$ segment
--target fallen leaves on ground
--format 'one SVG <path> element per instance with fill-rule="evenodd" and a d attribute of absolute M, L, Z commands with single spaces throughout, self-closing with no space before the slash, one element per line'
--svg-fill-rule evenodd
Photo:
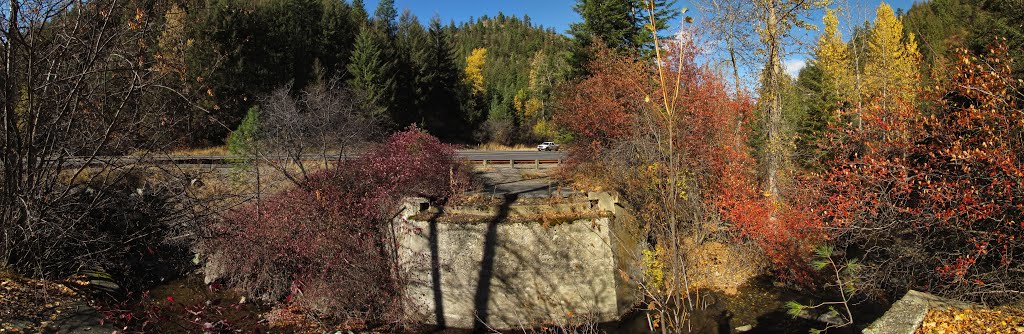
<path fill-rule="evenodd" d="M 963 310 L 957 309 L 933 310 L 929 311 L 916 333 L 921 334 L 972 333 L 1024 333 L 1024 310 L 1016 307 L 1001 307 L 990 309 L 967 309 Z"/>
<path fill-rule="evenodd" d="M 63 315 L 69 314 L 86 305 L 85 297 L 73 287 L 84 286 L 86 282 L 73 281 L 57 282 L 29 279 L 0 273 L 0 333 L 34 333 L 44 330 Z"/>

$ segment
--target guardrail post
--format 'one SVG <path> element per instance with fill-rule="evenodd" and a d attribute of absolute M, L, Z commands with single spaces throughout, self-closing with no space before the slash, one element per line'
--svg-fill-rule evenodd
<path fill-rule="evenodd" d="M 535 169 L 538 170 L 539 170 L 540 166 L 539 159 L 535 159 Z"/>
<path fill-rule="evenodd" d="M 515 161 L 514 159 L 510 159 L 510 164 L 511 168 L 515 169 Z"/>

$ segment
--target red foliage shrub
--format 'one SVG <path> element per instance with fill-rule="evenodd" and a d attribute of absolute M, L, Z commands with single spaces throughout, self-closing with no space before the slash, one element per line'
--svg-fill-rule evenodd
<path fill-rule="evenodd" d="M 981 59 L 961 51 L 957 56 L 951 83 L 939 92 L 942 96 L 931 110 L 921 113 L 912 105 L 898 102 L 895 108 L 873 108 L 866 114 L 864 131 L 849 130 L 844 135 L 849 139 L 835 144 L 838 158 L 821 177 L 822 195 L 817 210 L 835 233 L 834 240 L 846 249 L 847 256 L 861 259 L 864 264 L 865 285 L 883 290 L 918 288 L 958 296 L 1001 301 L 1019 299 L 1021 295 L 1015 291 L 1024 283 L 1019 255 L 1024 253 L 1024 153 L 1021 83 L 1013 78 L 1008 49 L 1001 44 L 993 47 Z"/>
<path fill-rule="evenodd" d="M 559 125 L 573 132 L 579 145 L 572 148 L 572 170 L 602 180 L 609 188 L 619 191 L 659 240 L 665 243 L 673 213 L 679 221 L 685 236 L 708 234 L 708 226 L 718 223 L 728 226 L 742 238 L 754 242 L 784 271 L 805 276 L 808 256 L 821 239 L 820 221 L 811 216 L 802 204 L 771 203 L 762 193 L 756 170 L 757 165 L 747 141 L 753 101 L 745 95 L 733 96 L 726 81 L 695 61 L 700 50 L 686 42 L 670 42 L 664 51 L 666 86 L 658 85 L 660 77 L 656 67 L 603 50 L 590 65 L 592 75 L 570 87 L 562 97 L 561 107 L 555 118 Z M 808 203 L 813 196 L 794 189 L 794 203 Z M 665 110 L 665 97 L 675 100 L 672 110 Z M 677 200 L 672 197 L 672 180 L 676 181 Z"/>
<path fill-rule="evenodd" d="M 212 265 L 220 268 L 226 281 L 252 297 L 272 302 L 283 301 L 296 303 L 324 318 L 340 321 L 355 317 L 375 324 L 393 319 L 401 309 L 398 303 L 401 281 L 396 277 L 390 252 L 387 222 L 394 214 L 400 199 L 405 196 L 422 196 L 438 200 L 454 195 L 465 181 L 454 176 L 461 175 L 453 147 L 443 144 L 425 132 L 414 127 L 394 135 L 359 158 L 313 175 L 303 185 L 229 213 L 218 229 L 218 236 L 204 245 Z"/>
<path fill-rule="evenodd" d="M 558 125 L 574 133 L 574 141 L 580 145 L 569 154 L 589 156 L 598 152 L 612 143 L 632 134 L 632 123 L 639 112 L 650 108 L 645 91 L 651 83 L 647 70 L 641 62 L 616 54 L 612 49 L 596 48 L 595 57 L 588 65 L 591 75 L 580 82 L 569 86 L 559 99 L 558 108 L 554 115 L 554 120 Z"/>

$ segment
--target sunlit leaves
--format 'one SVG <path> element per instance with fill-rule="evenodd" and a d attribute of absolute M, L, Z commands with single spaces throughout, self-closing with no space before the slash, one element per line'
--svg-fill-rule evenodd
<path fill-rule="evenodd" d="M 487 57 L 487 49 L 483 48 L 475 48 L 466 59 L 466 66 L 464 70 L 464 79 L 470 87 L 471 93 L 475 95 L 481 95 L 486 92 L 486 88 L 484 85 L 484 80 L 483 69 L 486 63 Z"/>
<path fill-rule="evenodd" d="M 914 33 L 904 34 L 902 19 L 896 17 L 891 7 L 883 2 L 877 9 L 876 18 L 870 33 L 868 48 L 869 57 L 864 69 L 865 77 L 865 92 L 870 97 L 878 97 L 888 104 L 890 99 L 898 97 L 911 104 L 915 100 L 920 58 Z"/>
<path fill-rule="evenodd" d="M 977 57 L 961 49 L 957 54 L 951 82 L 934 93 L 934 108 L 922 109 L 908 101 L 895 100 L 887 104 L 879 99 L 870 104 L 863 131 L 848 131 L 843 142 L 833 141 L 841 155 L 822 176 L 823 201 L 817 210 L 823 214 L 822 218 L 838 231 L 836 237 L 845 243 L 899 245 L 901 252 L 864 255 L 863 267 L 873 284 L 906 286 L 915 284 L 926 285 L 933 291 L 971 292 L 997 291 L 1008 285 L 1021 284 L 1020 277 L 1006 271 L 1018 267 L 1024 244 L 1019 237 L 1024 231 L 1019 222 L 1024 220 L 1024 164 L 1021 113 L 1021 87 L 1012 74 L 1008 49 L 1001 40 Z M 985 298 L 1019 298 L 1005 293 L 986 292 Z"/>

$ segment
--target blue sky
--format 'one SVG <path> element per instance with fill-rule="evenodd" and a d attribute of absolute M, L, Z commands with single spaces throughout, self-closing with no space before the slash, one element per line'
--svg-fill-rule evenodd
<path fill-rule="evenodd" d="M 458 23 L 485 15 L 494 16 L 501 12 L 507 15 L 523 16 L 528 15 L 533 23 L 549 27 L 554 27 L 559 33 L 567 30 L 570 23 L 580 21 L 580 17 L 572 9 L 576 1 L 572 0 L 395 0 L 396 5 L 400 14 L 406 7 L 424 23 L 437 14 L 445 24 L 452 20 Z M 376 7 L 379 0 L 365 0 L 367 10 L 371 15 Z"/>
<path fill-rule="evenodd" d="M 580 17 L 572 9 L 577 0 L 395 0 L 400 13 L 406 7 L 419 17 L 424 22 L 435 15 L 439 15 L 444 23 L 453 20 L 458 23 L 473 18 L 485 15 L 493 16 L 502 11 L 507 15 L 529 15 L 532 21 L 547 27 L 553 27 L 559 32 L 565 32 L 570 23 L 581 21 Z M 844 0 L 834 0 L 834 5 L 842 5 L 850 8 L 854 4 L 867 8 L 875 8 L 880 0 L 864 0 L 860 1 Z M 909 9 L 914 0 L 887 1 L 895 8 Z M 365 0 L 367 11 L 372 14 L 379 0 Z M 697 8 L 685 0 L 680 0 L 678 6 L 683 7 Z"/>
<path fill-rule="evenodd" d="M 446 25 L 449 21 L 462 22 L 485 15 L 494 16 L 501 12 L 507 15 L 523 16 L 528 15 L 534 24 L 553 28 L 557 31 L 563 33 L 567 30 L 570 24 L 582 20 L 572 9 L 577 0 L 395 0 L 400 13 L 407 8 L 424 22 L 437 14 Z M 832 8 L 842 7 L 850 12 L 850 18 L 839 17 L 841 21 L 853 21 L 857 24 L 874 19 L 874 11 L 881 0 L 833 0 Z M 806 63 L 807 55 L 795 52 L 785 58 L 788 72 L 795 73 Z M 898 8 L 909 9 L 912 4 L 923 0 L 895 0 L 887 1 L 894 9 Z M 818 32 L 807 32 L 798 38 L 804 43 L 809 44 L 814 42 Z M 691 8 L 691 15 L 700 15 L 692 10 L 698 7 L 685 0 L 678 0 L 678 6 Z M 816 11 L 810 21 L 820 27 L 823 11 Z M 365 0 L 367 11 L 372 14 L 379 0 Z M 844 37 L 849 38 L 850 22 L 841 22 Z"/>

